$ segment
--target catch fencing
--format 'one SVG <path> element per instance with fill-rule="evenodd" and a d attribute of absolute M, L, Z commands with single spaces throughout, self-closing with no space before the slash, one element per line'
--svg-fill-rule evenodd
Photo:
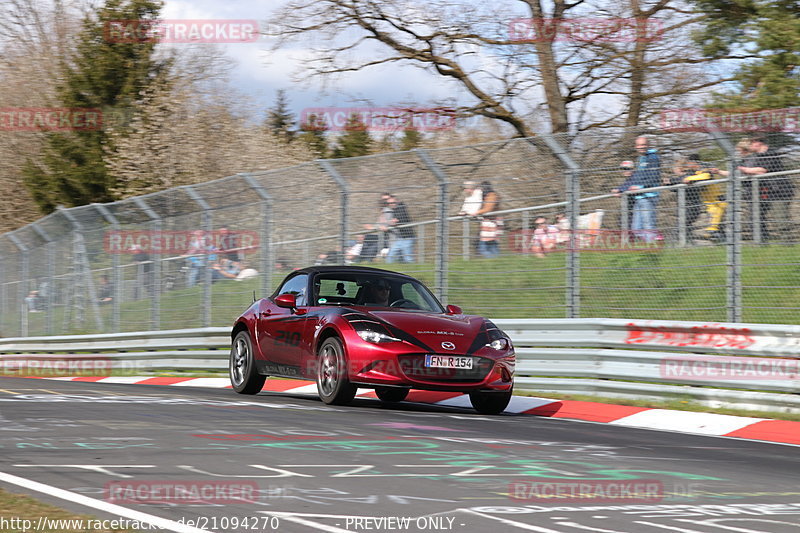
<path fill-rule="evenodd" d="M 671 133 L 635 128 L 608 132 L 515 139 L 455 148 L 424 149 L 347 159 L 321 160 L 273 171 L 254 171 L 111 203 L 61 209 L 27 226 L 0 236 L 0 335 L 8 337 L 100 333 L 226 326 L 257 296 L 268 295 L 291 269 L 313 264 L 356 263 L 402 271 L 424 280 L 444 302 L 461 305 L 466 312 L 502 318 L 632 318 L 799 324 L 800 256 L 798 252 L 800 208 L 795 196 L 780 200 L 762 192 L 779 180 L 800 182 L 800 152 L 794 139 L 784 133 L 773 137 L 784 171 L 758 175 L 737 170 L 751 161 L 734 150 L 735 136 L 718 133 Z M 634 139 L 645 132 L 660 158 L 659 188 L 616 195 L 611 191 L 627 178 L 620 167 L 622 161 L 638 162 Z M 481 217 L 460 215 L 465 198 L 464 183 L 489 184 L 499 195 L 500 203 Z M 654 193 L 655 231 L 632 232 L 633 196 Z M 684 158 L 697 153 L 701 167 L 719 168 L 714 180 L 688 185 L 681 181 L 690 172 Z M 380 198 L 388 191 L 405 205 L 411 219 L 393 224 Z M 397 262 L 402 242 L 409 244 L 410 262 Z M 495 234 L 497 256 L 486 242 Z M 722 215 L 720 225 L 708 217 Z"/>
<path fill-rule="evenodd" d="M 494 319 L 495 323 L 512 338 L 517 354 L 516 390 L 565 393 L 636 399 L 655 399 L 694 402 L 711 406 L 767 411 L 800 412 L 800 326 L 607 319 Z M 176 369 L 196 371 L 227 369 L 230 345 L 230 327 L 174 330 L 93 335 L 26 337 L 0 340 L 0 367 L 4 376 L 62 377 L 84 375 L 114 376 L 111 381 L 123 383 L 154 370 Z"/>

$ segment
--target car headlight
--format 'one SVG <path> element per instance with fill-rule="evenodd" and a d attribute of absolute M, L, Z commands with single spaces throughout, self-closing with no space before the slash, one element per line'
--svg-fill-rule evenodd
<path fill-rule="evenodd" d="M 357 330 L 358 335 L 364 340 L 369 342 L 376 343 L 396 342 L 401 340 L 384 333 L 369 329 L 364 329 L 360 330 Z"/>
<path fill-rule="evenodd" d="M 504 350 L 509 347 L 509 343 L 507 339 L 503 338 L 496 338 L 486 345 L 496 350 Z"/>
<path fill-rule="evenodd" d="M 369 321 L 358 322 L 354 320 L 351 324 L 360 337 L 367 342 L 378 343 L 397 342 L 401 340 L 391 335 L 380 323 Z"/>
<path fill-rule="evenodd" d="M 505 350 L 511 347 L 510 341 L 504 333 L 493 323 L 487 320 L 486 323 L 486 328 L 489 341 L 485 346 L 490 347 L 496 350 Z"/>

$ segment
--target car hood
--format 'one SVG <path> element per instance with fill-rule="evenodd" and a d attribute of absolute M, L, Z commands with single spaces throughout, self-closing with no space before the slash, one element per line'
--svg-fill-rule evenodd
<path fill-rule="evenodd" d="M 403 311 L 377 310 L 362 313 L 367 317 L 373 318 L 384 325 L 393 336 L 419 346 L 421 350 L 434 353 L 458 353 L 462 354 L 473 353 L 485 345 L 489 340 L 486 328 L 487 321 L 483 317 L 468 315 L 448 315 L 437 313 L 428 313 Z"/>

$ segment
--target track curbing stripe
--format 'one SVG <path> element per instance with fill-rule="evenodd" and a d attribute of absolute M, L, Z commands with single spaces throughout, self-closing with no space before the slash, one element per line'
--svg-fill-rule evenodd
<path fill-rule="evenodd" d="M 800 444 L 800 422 L 687 411 L 660 409 L 570 400 L 555 400 L 546 398 L 514 396 L 506 412 L 546 417 L 588 421 L 628 427 L 647 429 L 675 431 L 701 435 L 730 437 L 784 444 Z M 38 378 L 45 379 L 108 383 L 139 384 L 170 386 L 188 386 L 212 388 L 231 388 L 228 378 L 158 378 L 142 376 L 138 377 L 72 378 Z M 470 407 L 468 396 L 459 393 L 412 390 L 406 401 L 453 407 Z M 316 394 L 316 387 L 303 380 L 282 379 L 266 381 L 263 392 L 282 392 L 292 394 Z M 375 398 L 374 391 L 361 389 L 357 397 L 368 399 Z M 177 382 L 167 383 L 171 380 L 181 380 Z"/>

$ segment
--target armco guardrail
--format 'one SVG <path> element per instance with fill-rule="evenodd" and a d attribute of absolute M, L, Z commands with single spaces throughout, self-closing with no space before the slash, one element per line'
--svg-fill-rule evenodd
<path fill-rule="evenodd" d="M 641 398 L 689 398 L 708 405 L 767 410 L 800 411 L 800 326 L 613 319 L 501 319 L 494 322 L 509 334 L 515 343 L 518 355 L 517 388 L 524 390 Z M 109 370 L 142 371 L 167 368 L 190 369 L 226 369 L 230 337 L 230 328 L 202 328 L 198 329 L 93 335 L 34 337 L 0 339 L 0 356 L 4 375 L 57 375 L 60 369 L 70 370 L 64 362 L 102 359 Z"/>

